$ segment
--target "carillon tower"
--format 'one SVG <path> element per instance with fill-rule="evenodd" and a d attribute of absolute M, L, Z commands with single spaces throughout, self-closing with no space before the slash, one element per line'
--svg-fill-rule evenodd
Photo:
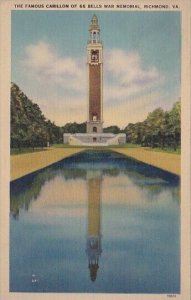
<path fill-rule="evenodd" d="M 103 46 L 100 40 L 100 28 L 96 14 L 92 18 L 89 29 L 90 37 L 89 41 L 87 45 L 87 62 L 88 84 L 88 107 L 87 120 L 86 133 L 78 133 L 72 134 L 68 133 L 64 133 L 63 138 L 64 144 L 77 145 L 105 146 L 112 145 L 122 144 L 126 143 L 126 135 L 124 134 L 103 133 Z"/>
<path fill-rule="evenodd" d="M 89 30 L 90 34 L 90 39 L 87 46 L 87 57 L 88 79 L 88 112 L 87 129 L 87 133 L 102 133 L 103 129 L 103 46 L 100 40 L 100 28 L 98 22 L 97 16 L 95 14 L 91 21 Z"/>

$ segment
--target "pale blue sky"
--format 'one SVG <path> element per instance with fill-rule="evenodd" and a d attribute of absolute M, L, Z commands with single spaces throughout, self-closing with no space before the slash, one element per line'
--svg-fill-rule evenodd
<path fill-rule="evenodd" d="M 159 106 L 169 110 L 172 105 L 180 96 L 180 53 L 181 45 L 180 12 L 146 12 L 72 11 L 12 11 L 12 81 L 19 85 L 22 90 L 35 102 L 39 104 L 45 115 L 57 124 L 62 125 L 69 121 L 81 122 L 86 120 L 87 112 L 87 98 L 86 47 L 89 34 L 88 30 L 91 18 L 96 13 L 101 29 L 101 37 L 104 48 L 104 117 L 105 125 L 116 124 L 123 127 L 130 122 L 142 121 L 147 116 L 148 112 Z"/>

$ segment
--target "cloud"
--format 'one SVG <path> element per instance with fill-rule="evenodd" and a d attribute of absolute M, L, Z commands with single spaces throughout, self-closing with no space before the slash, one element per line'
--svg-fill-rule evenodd
<path fill-rule="evenodd" d="M 34 72 L 39 80 L 43 81 L 43 80 L 50 84 L 56 84 L 64 86 L 65 89 L 81 90 L 85 79 L 85 75 L 82 69 L 81 61 L 75 58 L 64 56 L 65 57 L 60 57 L 53 46 L 47 43 L 43 42 L 38 42 L 37 44 L 33 44 L 26 47 L 25 52 L 24 66 Z"/>
<path fill-rule="evenodd" d="M 133 123 L 142 121 L 147 117 L 148 113 L 149 112 L 153 110 L 157 107 L 160 106 L 161 97 L 160 93 L 156 92 L 152 92 L 152 93 L 142 96 L 135 97 L 133 100 L 126 101 L 122 102 L 117 105 L 109 105 L 106 107 L 104 107 L 104 112 L 107 110 L 107 113 L 104 113 L 104 118 L 104 122 L 108 125 L 117 124 L 119 127 L 124 128 L 129 123 Z"/>
<path fill-rule="evenodd" d="M 118 77 L 122 86 L 138 85 L 136 86 L 146 85 L 151 83 L 158 79 L 159 75 L 159 73 L 156 68 L 152 66 L 148 68 L 144 68 L 141 59 L 140 55 L 136 52 L 126 52 L 123 50 L 118 49 L 114 49 L 109 52 L 108 60 L 107 64 L 108 70 L 109 71 L 113 74 Z"/>
<path fill-rule="evenodd" d="M 25 56 L 22 62 L 23 69 L 28 88 L 27 92 L 35 102 L 37 101 L 46 117 L 50 119 L 59 125 L 63 125 L 67 122 L 82 122 L 86 120 L 87 116 L 87 77 L 86 62 L 85 58 L 68 56 L 58 54 L 58 51 L 51 44 L 40 41 L 38 43 L 29 45 L 25 48 Z M 129 52 L 119 49 L 115 49 L 107 50 L 106 48 L 104 63 L 104 84 L 103 88 L 104 96 L 103 102 L 104 108 L 104 126 L 115 124 L 121 126 L 125 126 L 130 122 L 142 121 L 150 111 L 158 106 L 158 101 L 161 97 L 157 89 L 162 93 L 161 87 L 163 83 L 164 77 L 155 66 L 145 66 L 141 55 L 137 52 Z"/>
<path fill-rule="evenodd" d="M 141 57 L 138 52 L 127 52 L 123 50 L 119 49 L 115 49 L 108 51 L 107 55 L 106 66 L 106 88 L 105 93 L 106 101 L 111 103 L 111 99 L 116 99 L 115 104 L 122 101 L 128 101 L 129 98 L 146 92 L 157 86 L 162 80 L 162 76 L 156 68 L 155 66 L 144 67 Z"/>
<path fill-rule="evenodd" d="M 87 117 L 86 90 L 87 83 L 86 82 L 87 77 L 86 70 L 85 57 L 84 62 L 79 58 L 63 55 L 59 55 L 55 48 L 50 44 L 41 41 L 37 43 L 28 45 L 25 50 L 25 56 L 22 61 L 23 71 L 25 75 L 25 79 L 27 87 L 26 92 L 33 101 L 38 103 L 46 117 L 59 125 L 63 125 L 67 122 L 72 122 L 74 121 L 81 122 L 85 121 Z"/>
<path fill-rule="evenodd" d="M 43 101 L 43 105 L 41 107 L 45 114 L 47 118 L 53 120 L 51 121 L 55 121 L 55 123 L 63 126 L 65 123 L 72 122 L 76 122 L 81 123 L 87 120 L 87 103 L 85 98 L 75 97 L 76 98 L 70 97 L 66 98 L 59 96 L 61 97 L 56 99 L 56 104 L 53 109 L 53 106 L 49 103 L 53 103 L 55 98 L 54 97 L 43 99 L 39 99 L 39 101 Z"/>

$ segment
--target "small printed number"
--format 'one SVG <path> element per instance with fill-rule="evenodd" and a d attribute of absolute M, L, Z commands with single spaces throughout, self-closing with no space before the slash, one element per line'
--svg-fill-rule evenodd
<path fill-rule="evenodd" d="M 174 298 L 176 297 L 176 294 L 168 294 L 167 297 Z"/>

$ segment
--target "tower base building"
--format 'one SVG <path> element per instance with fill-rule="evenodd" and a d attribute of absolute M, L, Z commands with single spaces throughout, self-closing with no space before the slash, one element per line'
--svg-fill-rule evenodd
<path fill-rule="evenodd" d="M 87 146 L 107 146 L 112 145 L 125 144 L 126 142 L 126 135 L 124 134 L 101 133 L 100 133 L 79 133 L 75 134 L 64 134 L 64 136 L 63 140 L 64 144 L 76 145 Z"/>

